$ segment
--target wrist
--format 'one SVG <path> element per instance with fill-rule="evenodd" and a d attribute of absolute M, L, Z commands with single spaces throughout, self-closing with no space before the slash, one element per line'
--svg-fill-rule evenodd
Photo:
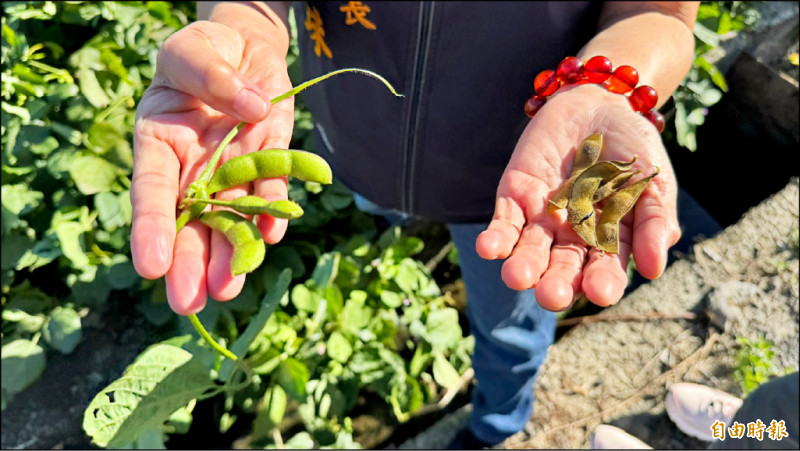
<path fill-rule="evenodd" d="M 623 65 L 613 68 L 610 60 L 603 56 L 595 56 L 584 61 L 576 57 L 567 57 L 563 59 L 555 70 L 545 70 L 540 72 L 533 81 L 534 95 L 526 100 L 523 108 L 527 116 L 532 118 L 551 96 L 567 88 L 584 85 L 595 85 L 626 100 L 632 110 L 639 113 L 651 122 L 660 133 L 664 128 L 664 118 L 655 108 L 658 103 L 658 95 L 655 89 L 650 86 L 639 84 L 639 75 L 636 69 L 627 65 Z"/>

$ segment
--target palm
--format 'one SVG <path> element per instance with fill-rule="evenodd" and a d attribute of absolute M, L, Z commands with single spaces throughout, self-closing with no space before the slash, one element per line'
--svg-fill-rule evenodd
<path fill-rule="evenodd" d="M 231 277 L 228 266 L 232 249 L 225 239 L 196 221 L 189 224 L 175 237 L 175 208 L 189 184 L 200 175 L 217 146 L 240 120 L 211 107 L 216 102 L 224 106 L 224 98 L 214 98 L 224 92 L 226 84 L 196 76 L 195 86 L 186 86 L 192 77 L 185 66 L 187 61 L 170 55 L 159 60 L 159 71 L 138 106 L 134 141 L 135 159 L 132 193 L 134 216 L 132 232 L 132 251 L 137 269 L 144 277 L 153 278 L 167 274 L 167 291 L 171 306 L 179 313 L 194 313 L 204 307 L 207 294 L 218 300 L 231 299 L 239 293 L 244 283 L 244 276 Z M 213 46 L 219 57 L 233 69 L 248 79 L 271 99 L 291 89 L 283 58 L 271 57 L 266 44 L 246 42 L 227 28 L 222 32 L 214 30 Z M 247 125 L 222 155 L 222 163 L 234 156 L 268 147 L 288 147 L 293 125 L 293 99 L 289 98 L 273 106 L 264 120 Z M 231 198 L 253 193 L 269 199 L 286 198 L 286 178 L 260 181 L 250 186 L 235 187 L 216 196 L 222 198 Z M 264 216 L 257 219 L 266 241 L 274 242 L 282 238 L 286 222 Z M 185 29 L 175 35 L 177 43 L 172 47 L 198 42 L 186 39 Z M 184 85 L 174 85 L 175 75 L 181 76 Z M 171 52 L 168 40 L 161 52 Z M 200 91 L 196 96 L 186 92 L 193 90 Z M 191 64 L 197 64 L 197 60 L 187 60 Z"/>
<path fill-rule="evenodd" d="M 620 298 L 627 283 L 625 268 L 632 250 L 640 273 L 652 279 L 660 274 L 665 260 L 660 248 L 673 244 L 678 238 L 675 202 L 678 189 L 669 161 L 654 127 L 630 108 L 622 96 L 602 92 L 594 86 L 585 86 L 553 97 L 531 122 L 520 139 L 498 187 L 496 212 L 489 229 L 480 236 L 476 244 L 479 254 L 485 258 L 510 258 L 503 264 L 502 276 L 507 285 L 515 289 L 536 288 L 537 300 L 546 308 L 558 311 L 568 306 L 580 292 L 597 304 L 610 305 Z M 637 154 L 636 167 L 649 175 L 657 165 L 662 171 L 641 197 L 632 215 L 627 215 L 620 227 L 621 250 L 618 255 L 604 254 L 587 246 L 573 231 L 564 214 L 548 215 L 546 206 L 553 193 L 569 176 L 576 147 L 587 135 L 603 133 L 604 145 L 600 160 L 629 160 Z"/>

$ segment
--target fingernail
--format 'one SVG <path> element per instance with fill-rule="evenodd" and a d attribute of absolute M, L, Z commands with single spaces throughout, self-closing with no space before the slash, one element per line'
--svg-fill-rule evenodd
<path fill-rule="evenodd" d="M 255 120 L 263 118 L 267 111 L 267 102 L 259 95 L 253 91 L 247 88 L 243 88 L 237 95 L 233 104 L 234 108 L 242 117 Z"/>
<path fill-rule="evenodd" d="M 160 236 L 156 238 L 155 243 L 157 257 L 159 261 L 164 262 L 169 265 L 171 262 L 171 250 L 166 237 L 164 236 Z"/>

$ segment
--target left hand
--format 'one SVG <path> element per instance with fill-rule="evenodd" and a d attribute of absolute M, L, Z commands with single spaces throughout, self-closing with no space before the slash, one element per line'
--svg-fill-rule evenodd
<path fill-rule="evenodd" d="M 596 85 L 581 85 L 563 88 L 549 99 L 529 123 L 518 142 L 498 186 L 494 216 L 487 230 L 479 235 L 476 244 L 477 254 L 486 259 L 507 259 L 502 266 L 502 277 L 507 286 L 518 291 L 534 287 L 537 300 L 544 309 L 556 311 L 568 308 L 581 292 L 596 305 L 607 306 L 620 301 L 628 282 L 626 270 L 631 251 L 639 272 L 648 279 L 659 278 L 666 264 L 668 249 L 681 238 L 677 215 L 677 182 L 670 162 L 657 130 L 649 121 L 633 110 L 624 96 L 609 92 Z M 639 156 L 634 166 L 643 171 L 634 180 L 660 169 L 660 174 L 651 181 L 632 211 L 620 222 L 620 253 L 616 255 L 603 253 L 587 245 L 573 230 L 566 218 L 566 210 L 548 216 L 547 202 L 562 183 L 569 177 L 576 149 L 582 140 L 593 133 L 602 133 L 604 146 L 599 160 L 629 160 L 635 155 Z"/>

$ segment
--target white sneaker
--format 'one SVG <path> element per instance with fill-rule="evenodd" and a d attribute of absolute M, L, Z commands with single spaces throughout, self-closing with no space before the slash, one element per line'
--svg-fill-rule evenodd
<path fill-rule="evenodd" d="M 589 449 L 651 449 L 653 448 L 634 436 L 617 427 L 609 425 L 601 424 L 594 431 L 591 436 L 589 444 Z"/>
<path fill-rule="evenodd" d="M 671 386 L 666 398 L 666 410 L 669 417 L 683 433 L 708 442 L 714 441 L 712 427 L 717 420 L 729 427 L 736 412 L 744 401 L 723 391 L 693 383 L 678 383 Z"/>

